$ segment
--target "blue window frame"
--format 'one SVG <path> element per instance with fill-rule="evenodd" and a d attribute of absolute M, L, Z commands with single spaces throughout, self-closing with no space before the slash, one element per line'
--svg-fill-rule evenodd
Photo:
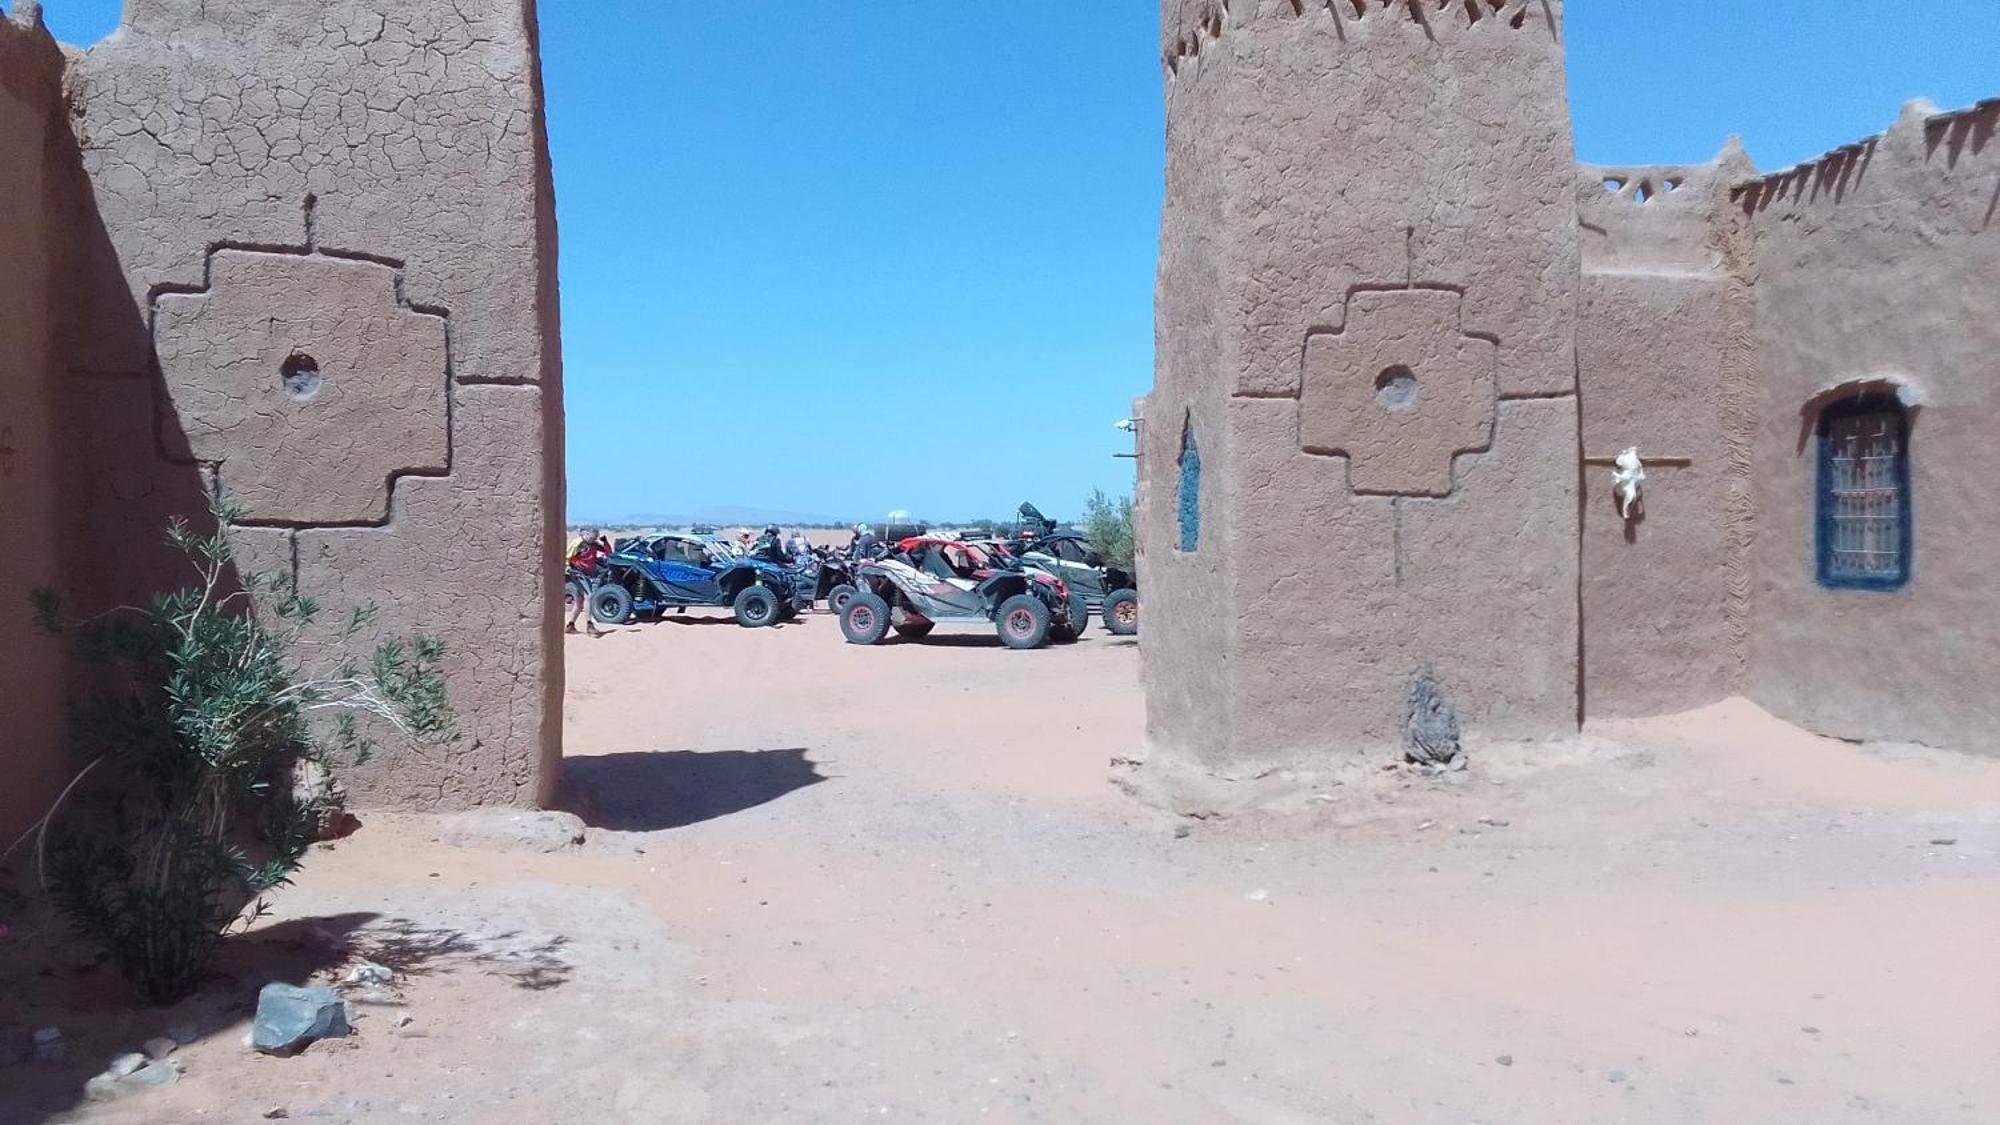
<path fill-rule="evenodd" d="M 1913 509 L 1908 460 L 1908 420 L 1905 410 L 1892 394 L 1870 393 L 1835 403 L 1823 409 L 1818 426 L 1819 450 L 1817 497 L 1817 566 L 1819 583 L 1830 588 L 1897 590 L 1909 582 L 1912 567 Z"/>
<path fill-rule="evenodd" d="M 1184 553 L 1193 553 L 1198 549 L 1200 532 L 1200 502 L 1201 460 L 1190 417 L 1184 426 L 1183 439 L 1179 462 L 1180 475 L 1177 502 L 1178 510 L 1179 550 Z"/>

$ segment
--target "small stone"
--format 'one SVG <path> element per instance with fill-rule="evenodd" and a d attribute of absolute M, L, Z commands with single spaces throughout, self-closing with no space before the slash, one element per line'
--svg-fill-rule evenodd
<path fill-rule="evenodd" d="M 1627 1081 L 1627 1074 L 1621 1070 L 1612 1070 L 1607 1075 L 1607 1079 L 1610 1083 L 1617 1084 L 1623 1083 Z"/>
<path fill-rule="evenodd" d="M 146 1056 L 153 1060 L 159 1060 L 164 1059 L 173 1054 L 179 1047 L 178 1039 L 170 1037 L 156 1037 L 145 1042 L 144 1049 Z"/>
<path fill-rule="evenodd" d="M 265 1111 L 262 1115 L 264 1119 L 271 1120 L 289 1119 L 290 1115 L 288 1109 L 281 1107 L 274 1107 Z"/>
<path fill-rule="evenodd" d="M 1175 827 L 1173 834 L 1175 839 L 1183 839 L 1188 838 L 1191 834 L 1191 828 L 1186 825 L 1179 825 Z"/>
<path fill-rule="evenodd" d="M 1959 839 L 1950 837 L 1930 839 L 1929 843 L 1933 846 L 1946 847 L 1956 846 Z"/>
<path fill-rule="evenodd" d="M 122 1055 L 112 1060 L 105 1072 L 117 1079 L 133 1074 L 146 1065 L 149 1060 L 146 1054 L 134 1052 Z"/>
<path fill-rule="evenodd" d="M 1812 1035 L 1820 1035 L 1822 1030 L 1814 1026 L 1806 1026 L 1801 1029 L 1805 1034 Z"/>
<path fill-rule="evenodd" d="M 1424 831 L 1436 827 L 1437 823 L 1435 820 L 1427 820 L 1420 823 L 1416 826 L 1416 831 Z"/>
<path fill-rule="evenodd" d="M 354 1004 L 372 1007 L 399 1007 L 406 1005 L 406 1000 L 401 993 L 391 988 L 369 987 L 349 994 L 348 999 Z"/>
<path fill-rule="evenodd" d="M 60 1064 L 66 1060 L 67 1049 L 63 1034 L 59 1028 L 49 1027 L 38 1030 L 33 1033 L 33 1058 L 38 1063 L 50 1065 Z"/>
<path fill-rule="evenodd" d="M 1267 889 L 1260 888 L 1249 893 L 1245 896 L 1247 900 L 1257 902 L 1269 901 L 1270 893 Z"/>
<path fill-rule="evenodd" d="M 1479 823 L 1490 827 L 1501 828 L 1505 828 L 1510 826 L 1510 821 L 1506 819 L 1493 817 L 1484 817 L 1480 819 Z"/>
<path fill-rule="evenodd" d="M 1514 1064 L 1514 1058 L 1509 1054 L 1504 1054 L 1496 1057 L 1495 1061 L 1502 1067 L 1512 1067 Z"/>
<path fill-rule="evenodd" d="M 351 984 L 387 984 L 394 980 L 394 972 L 385 966 L 369 962 L 364 962 L 346 974 L 342 983 Z"/>
<path fill-rule="evenodd" d="M 266 1053 L 291 1053 L 316 1040 L 345 1037 L 349 1031 L 345 1004 L 331 989 L 319 986 L 300 988 L 274 982 L 261 989 L 251 1035 L 252 1047 Z"/>
<path fill-rule="evenodd" d="M 175 1041 L 178 1045 L 185 1046 L 195 1043 L 200 1036 L 197 1027 L 191 1024 L 184 1024 L 172 1027 L 167 1030 L 167 1036 Z"/>
<path fill-rule="evenodd" d="M 84 1090 L 87 1099 L 95 1102 L 106 1102 L 115 1100 L 126 1095 L 131 1090 L 122 1083 L 119 1077 L 108 1073 L 94 1076 L 86 1082 Z"/>
<path fill-rule="evenodd" d="M 140 1088 L 151 1088 L 171 1085 L 181 1077 L 180 1067 L 170 1060 L 149 1063 L 123 1080 L 128 1085 Z"/>

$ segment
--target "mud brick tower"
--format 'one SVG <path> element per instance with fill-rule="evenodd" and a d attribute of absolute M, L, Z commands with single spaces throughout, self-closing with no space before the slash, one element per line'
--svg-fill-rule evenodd
<path fill-rule="evenodd" d="M 374 605 L 384 634 L 434 633 L 443 639 L 459 736 L 447 745 L 415 745 L 384 729 L 374 761 L 341 775 L 359 805 L 428 808 L 534 803 L 550 794 L 561 759 L 560 566 L 563 464 L 555 219 L 532 0 L 384 4 L 376 0 L 128 0 L 120 29 L 88 50 L 59 50 L 29 3 L 0 24 L 0 163 L 8 167 L 0 258 L 29 295 L 7 319 L 6 427 L 14 465 L 0 485 L 35 521 L 7 531 L 33 548 L 0 576 L 6 651 L 38 666 L 60 667 L 60 655 L 29 632 L 27 587 L 63 586 L 83 611 L 153 597 L 186 581 L 185 566 L 162 541 L 170 517 L 203 521 L 215 492 L 240 504 L 236 567 L 277 576 L 321 603 L 329 629 L 358 605 Z M 21 823 L 61 781 L 58 684 L 34 684 L 35 714 L 6 707 L 21 748 L 3 768 L 22 780 L 0 804 L 0 822 Z"/>
<path fill-rule="evenodd" d="M 1578 706 L 1576 295 L 1579 263 L 1575 168 L 1566 98 L 1560 0 L 1165 0 L 1163 16 L 1169 159 L 1158 288 L 1158 372 L 1144 411 L 1140 534 L 1145 543 L 1149 738 L 1166 757 L 1221 774 L 1402 744 L 1417 685 L 1434 685 L 1471 734 L 1512 738 L 1574 727 Z"/>

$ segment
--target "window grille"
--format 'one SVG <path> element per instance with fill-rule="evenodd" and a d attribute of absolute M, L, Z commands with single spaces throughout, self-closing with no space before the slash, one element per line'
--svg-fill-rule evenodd
<path fill-rule="evenodd" d="M 1200 530 L 1200 499 L 1201 461 L 1190 418 L 1185 426 L 1179 464 L 1180 474 L 1178 501 L 1179 549 L 1182 553 L 1193 553 L 1198 549 Z"/>
<path fill-rule="evenodd" d="M 1819 428 L 1820 454 L 1818 496 L 1818 576 L 1822 585 L 1839 588 L 1896 589 L 1908 582 L 1911 568 L 1912 525 L 1907 448 L 1907 419 L 1901 404 L 1877 394 L 1837 403 L 1823 410 Z"/>

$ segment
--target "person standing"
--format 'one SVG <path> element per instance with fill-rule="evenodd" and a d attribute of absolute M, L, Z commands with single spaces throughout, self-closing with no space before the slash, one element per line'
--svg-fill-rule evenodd
<path fill-rule="evenodd" d="M 594 617 L 588 614 L 590 601 L 589 590 L 593 589 L 602 569 L 603 562 L 611 553 L 610 543 L 598 529 L 589 529 L 581 538 L 567 561 L 567 569 L 576 573 L 586 580 L 586 594 L 574 605 L 564 632 L 571 634 L 577 633 L 576 625 L 579 616 L 584 616 L 588 634 L 594 637 L 602 634 Z"/>

